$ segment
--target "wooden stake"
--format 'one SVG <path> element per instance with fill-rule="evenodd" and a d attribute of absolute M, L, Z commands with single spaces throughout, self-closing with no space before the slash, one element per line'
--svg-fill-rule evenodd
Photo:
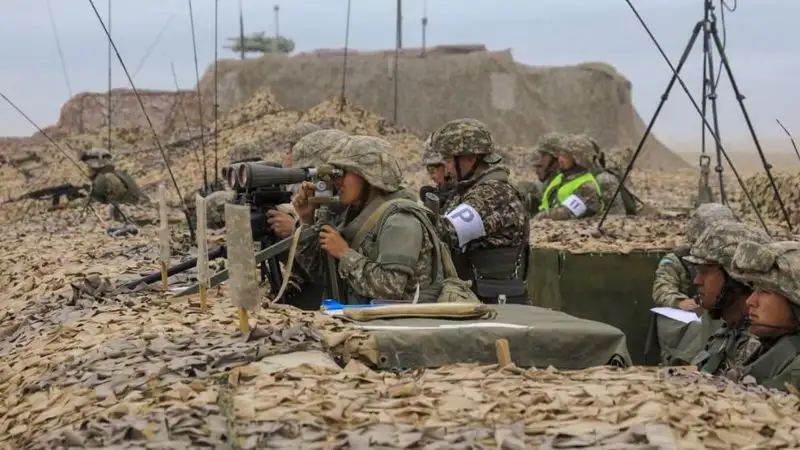
<path fill-rule="evenodd" d="M 239 324 L 240 330 L 244 335 L 250 332 L 249 325 L 249 320 L 248 311 L 242 307 L 238 308 L 239 316 Z"/>
<path fill-rule="evenodd" d="M 204 284 L 200 284 L 199 288 L 200 304 L 201 312 L 205 313 L 208 309 L 207 292 L 206 287 Z"/>
<path fill-rule="evenodd" d="M 495 341 L 496 353 L 499 367 L 504 367 L 510 365 L 512 362 L 510 351 L 509 343 L 507 339 L 499 339 Z"/>
<path fill-rule="evenodd" d="M 168 274 L 167 265 L 164 261 L 160 261 L 161 274 L 162 288 L 165 292 L 168 291 L 169 286 L 168 281 Z"/>

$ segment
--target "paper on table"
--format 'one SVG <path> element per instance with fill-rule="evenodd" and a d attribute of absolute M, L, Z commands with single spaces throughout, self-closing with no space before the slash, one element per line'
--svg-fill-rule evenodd
<path fill-rule="evenodd" d="M 699 316 L 693 312 L 689 311 L 685 311 L 680 309 L 667 307 L 655 307 L 650 310 L 655 313 L 672 319 L 683 323 L 700 322 L 701 320 Z"/>

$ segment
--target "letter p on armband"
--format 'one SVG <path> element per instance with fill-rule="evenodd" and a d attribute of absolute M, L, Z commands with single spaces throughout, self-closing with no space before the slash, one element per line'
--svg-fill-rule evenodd
<path fill-rule="evenodd" d="M 455 228 L 457 234 L 459 247 L 463 247 L 470 242 L 486 235 L 484 224 L 480 215 L 473 207 L 463 202 L 445 216 Z"/>

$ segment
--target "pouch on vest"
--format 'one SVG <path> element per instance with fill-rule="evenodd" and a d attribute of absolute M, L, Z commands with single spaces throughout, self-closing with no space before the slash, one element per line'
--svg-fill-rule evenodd
<path fill-rule="evenodd" d="M 469 261 L 474 271 L 474 290 L 478 298 L 485 303 L 496 304 L 500 295 L 505 295 L 507 303 L 518 304 L 530 304 L 524 279 L 525 261 L 520 261 L 525 255 L 524 249 L 520 255 L 520 248 L 497 248 L 476 250 L 469 253 Z M 514 274 L 518 275 L 522 271 L 522 276 L 511 278 Z"/>
<path fill-rule="evenodd" d="M 439 292 L 436 298 L 436 303 L 481 303 L 470 288 L 472 282 L 459 279 L 449 253 L 434 231 L 433 226 L 424 212 L 420 211 L 419 206 L 415 203 L 405 199 L 396 198 L 383 202 L 368 218 L 357 232 L 352 244 L 352 248 L 358 248 L 365 238 L 379 223 L 390 206 L 404 203 L 412 207 L 403 211 L 412 213 L 422 224 L 433 244 L 434 256 L 434 263 L 432 269 L 432 277 L 435 281 L 440 267 L 443 275 L 440 283 Z"/>

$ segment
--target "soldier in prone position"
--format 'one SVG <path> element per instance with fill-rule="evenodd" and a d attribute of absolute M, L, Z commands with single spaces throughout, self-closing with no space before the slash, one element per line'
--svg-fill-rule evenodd
<path fill-rule="evenodd" d="M 93 148 L 80 154 L 81 161 L 85 162 L 89 168 L 89 173 L 92 183 L 91 198 L 103 203 L 129 204 L 149 203 L 150 199 L 144 194 L 129 174 L 124 171 L 116 171 L 112 161 L 112 154 L 106 148 Z M 121 221 L 120 213 L 113 204 L 110 207 L 110 216 L 115 220 Z"/>
<path fill-rule="evenodd" d="M 444 208 L 445 215 L 438 217 L 437 224 L 440 239 L 447 245 L 452 255 L 460 279 L 472 281 L 472 290 L 483 303 L 497 303 L 503 299 L 510 303 L 530 304 L 525 283 L 529 248 L 529 218 L 520 193 L 509 183 L 509 169 L 499 164 L 502 158 L 495 151 L 493 136 L 486 125 L 474 119 L 459 119 L 446 123 L 432 134 L 430 146 L 439 152 L 455 185 L 455 192 L 447 201 Z"/>

